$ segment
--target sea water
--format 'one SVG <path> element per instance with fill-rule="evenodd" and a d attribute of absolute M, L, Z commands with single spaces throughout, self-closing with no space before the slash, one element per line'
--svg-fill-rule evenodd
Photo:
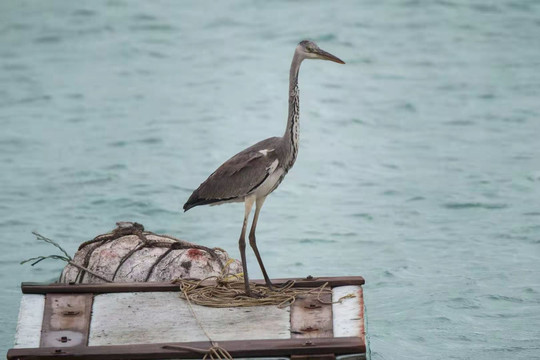
<path fill-rule="evenodd" d="M 540 4 L 536 1 L 293 1 L 178 2 L 174 1 L 0 1 L 0 281 L 0 347 L 5 350 L 12 346 L 22 281 L 54 281 L 64 264 L 49 260 L 32 267 L 18 263 L 30 257 L 58 253 L 52 246 L 35 240 L 32 230 L 55 240 L 72 254 L 81 242 L 113 229 L 116 221 L 138 221 L 149 230 L 209 246 L 223 247 L 238 258 L 237 242 L 243 218 L 242 204 L 195 208 L 184 214 L 181 207 L 196 187 L 224 160 L 259 140 L 284 133 L 287 113 L 288 70 L 296 44 L 307 37 L 348 64 L 305 60 L 300 73 L 301 142 L 297 163 L 263 207 L 257 233 L 259 246 L 270 277 L 363 275 L 366 279 L 365 294 L 372 359 L 540 359 Z M 252 278 L 262 277 L 251 251 L 247 258 Z"/>

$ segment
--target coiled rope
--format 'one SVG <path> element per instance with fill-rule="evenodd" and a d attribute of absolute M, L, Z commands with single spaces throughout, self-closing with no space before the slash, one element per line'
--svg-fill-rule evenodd
<path fill-rule="evenodd" d="M 211 345 L 210 349 L 201 349 L 178 345 L 165 345 L 164 349 L 177 350 L 185 350 L 204 355 L 203 360 L 209 359 L 214 360 L 233 360 L 231 354 L 210 337 L 197 315 L 192 304 L 218 308 L 260 306 L 276 305 L 280 308 L 284 308 L 294 303 L 297 298 L 317 293 L 316 299 L 323 304 L 328 304 L 333 302 L 326 302 L 321 299 L 321 295 L 325 293 L 331 293 L 327 283 L 317 288 L 308 288 L 300 289 L 294 287 L 295 281 L 288 282 L 276 290 L 270 290 L 267 286 L 250 283 L 251 292 L 257 297 L 246 296 L 242 274 L 229 275 L 228 271 L 229 261 L 224 267 L 220 275 L 206 278 L 198 281 L 181 279 L 174 280 L 179 284 L 181 298 L 186 300 L 191 312 L 197 323 L 208 339 Z M 355 296 L 350 294 L 341 298 L 336 302 L 340 302 L 344 298 Z"/>

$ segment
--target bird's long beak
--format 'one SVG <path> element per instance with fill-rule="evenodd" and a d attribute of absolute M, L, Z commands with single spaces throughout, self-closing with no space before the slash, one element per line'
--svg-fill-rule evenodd
<path fill-rule="evenodd" d="M 325 60 L 329 60 L 337 63 L 344 64 L 346 63 L 337 57 L 321 49 L 317 49 L 316 53 L 320 56 L 321 59 Z"/>

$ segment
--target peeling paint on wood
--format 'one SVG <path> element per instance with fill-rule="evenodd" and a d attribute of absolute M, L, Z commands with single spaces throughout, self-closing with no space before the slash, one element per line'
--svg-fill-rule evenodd
<path fill-rule="evenodd" d="M 91 318 L 93 294 L 62 295 L 60 294 L 46 294 L 45 299 L 43 322 L 40 344 L 41 347 L 64 347 L 83 346 L 87 345 L 88 334 Z"/>
<path fill-rule="evenodd" d="M 104 294 L 95 296 L 92 322 L 90 330 L 89 346 L 173 342 L 202 341 L 208 340 L 191 313 L 186 301 L 180 298 L 178 293 L 170 292 L 150 292 L 146 293 L 128 293 Z M 242 308 L 212 308 L 193 305 L 195 312 L 207 331 L 214 340 L 286 339 L 290 337 L 289 326 L 289 312 L 285 309 L 280 309 L 275 306 L 266 306 Z"/>
<path fill-rule="evenodd" d="M 45 296 L 43 295 L 24 294 L 21 300 L 17 327 L 15 337 L 15 348 L 35 348 L 40 346 L 40 339 L 43 317 L 45 300 Z"/>
<path fill-rule="evenodd" d="M 346 337 L 353 336 L 360 337 L 365 340 L 364 317 L 364 308 L 362 288 L 361 286 L 340 286 L 332 289 L 332 301 L 335 302 L 341 298 L 348 295 L 352 295 L 355 297 L 343 298 L 341 303 L 335 303 L 333 307 L 333 315 L 334 337 Z"/>
<path fill-rule="evenodd" d="M 291 316 L 290 320 L 291 326 L 291 338 L 309 338 L 332 337 L 333 335 L 331 293 L 324 293 L 320 295 L 320 302 L 318 299 L 318 294 L 314 293 L 306 296 L 298 297 L 295 302 L 291 305 Z"/>

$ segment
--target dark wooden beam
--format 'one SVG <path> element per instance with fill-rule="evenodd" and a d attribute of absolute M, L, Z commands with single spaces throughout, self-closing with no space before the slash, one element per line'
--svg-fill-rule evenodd
<path fill-rule="evenodd" d="M 319 355 L 292 355 L 289 360 L 335 360 L 336 358 L 334 354 L 323 354 Z"/>
<path fill-rule="evenodd" d="M 34 283 L 22 283 L 21 288 L 23 293 L 28 294 L 67 293 L 104 293 L 127 292 L 149 292 L 172 291 L 179 291 L 179 285 L 172 282 L 149 282 L 147 283 L 111 283 L 89 284 L 70 284 L 54 283 L 50 284 Z M 276 286 L 282 285 L 290 281 L 295 281 L 295 287 L 303 288 L 310 287 L 318 287 L 326 283 L 330 288 L 339 286 L 352 285 L 362 285 L 366 282 L 362 276 L 348 276 L 346 277 L 323 277 L 293 278 L 273 279 L 272 281 Z M 205 286 L 214 286 L 215 282 L 209 281 L 202 284 Z M 259 284 L 265 284 L 264 280 L 253 280 L 252 282 Z"/>
<path fill-rule="evenodd" d="M 62 348 L 55 347 L 43 348 L 22 348 L 8 350 L 7 360 L 32 360 L 65 359 L 98 360 L 147 359 L 187 359 L 202 358 L 205 351 L 211 346 L 209 342 L 191 342 L 187 343 L 143 344 Z M 366 350 L 365 344 L 359 337 L 344 337 L 338 338 L 294 339 L 235 341 L 222 341 L 218 344 L 234 357 L 258 357 L 331 354 L 363 354 Z"/>

